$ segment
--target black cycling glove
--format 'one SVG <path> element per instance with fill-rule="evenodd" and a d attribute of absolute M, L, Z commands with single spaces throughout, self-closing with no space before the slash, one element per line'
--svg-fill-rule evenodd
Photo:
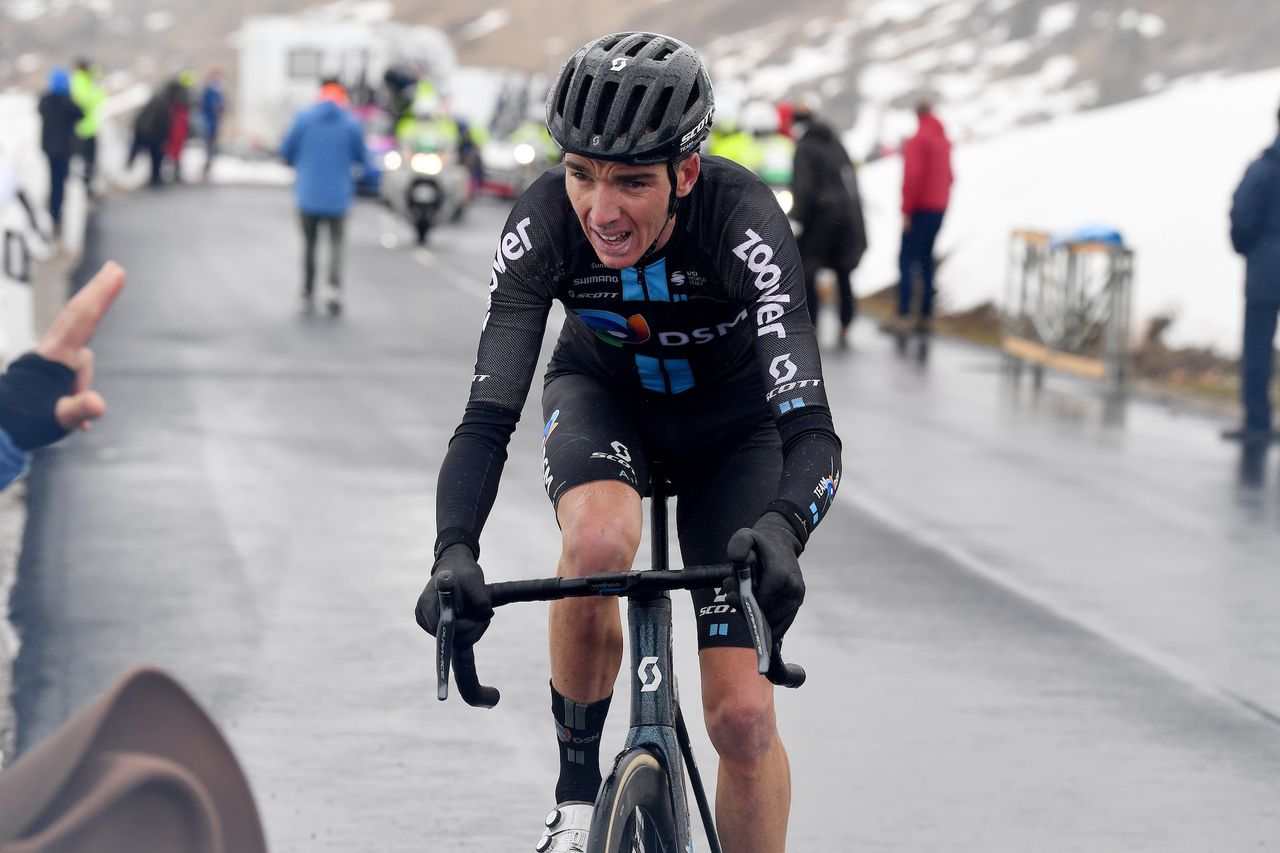
<path fill-rule="evenodd" d="M 772 511 L 765 513 L 752 528 L 743 528 L 734 533 L 728 544 L 727 557 L 734 562 L 754 561 L 753 580 L 756 597 L 772 632 L 773 642 L 779 643 L 794 620 L 805 595 L 805 586 L 798 559 L 803 547 L 790 522 L 780 513 Z M 722 586 L 731 605 L 742 610 L 736 576 L 731 575 Z"/>
<path fill-rule="evenodd" d="M 75 372 L 65 365 L 42 357 L 34 353 L 27 353 L 14 361 L 0 378 L 0 425 L 20 449 L 28 451 L 54 443 L 64 437 L 68 432 L 58 423 L 55 413 L 56 404 L 59 399 L 74 392 Z"/>
<path fill-rule="evenodd" d="M 466 544 L 453 544 L 444 549 L 433 565 L 431 578 L 418 600 L 415 614 L 418 624 L 432 636 L 436 635 L 440 618 L 437 577 L 442 570 L 450 570 L 454 577 L 455 611 L 456 621 L 455 648 L 471 647 L 488 628 L 493 612 L 483 573 L 472 550 Z"/>

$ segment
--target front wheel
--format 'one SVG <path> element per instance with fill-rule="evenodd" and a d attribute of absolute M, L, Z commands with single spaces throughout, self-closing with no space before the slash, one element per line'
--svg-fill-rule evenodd
<path fill-rule="evenodd" d="M 679 853 L 677 835 L 667 769 L 653 752 L 644 748 L 634 748 L 619 760 L 596 801 L 589 838 L 587 853 Z"/>

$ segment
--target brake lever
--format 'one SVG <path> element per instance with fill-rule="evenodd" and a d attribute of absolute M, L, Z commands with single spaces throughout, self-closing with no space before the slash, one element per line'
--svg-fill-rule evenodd
<path fill-rule="evenodd" d="M 767 675 L 770 667 L 772 642 L 771 629 L 763 614 L 754 594 L 751 565 L 748 560 L 733 566 L 738 582 L 738 593 L 743 612 L 757 657 L 758 671 L 760 675 Z"/>
<path fill-rule="evenodd" d="M 437 697 L 441 702 L 447 699 L 449 692 L 449 683 L 450 667 L 454 654 L 454 648 L 456 617 L 454 604 L 453 573 L 448 570 L 442 570 L 437 579 L 437 593 L 440 611 L 440 617 L 437 632 Z"/>
<path fill-rule="evenodd" d="M 799 688 L 807 678 L 805 670 L 798 665 L 784 662 L 781 653 L 781 642 L 773 642 L 771 627 L 765 618 L 754 593 L 751 568 L 748 560 L 735 565 L 735 573 L 738 579 L 739 597 L 750 636 L 757 655 L 758 672 L 775 685 L 790 688 Z"/>

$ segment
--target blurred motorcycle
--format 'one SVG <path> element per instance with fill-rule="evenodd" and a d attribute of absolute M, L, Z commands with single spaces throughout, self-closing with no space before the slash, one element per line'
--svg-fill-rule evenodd
<path fill-rule="evenodd" d="M 426 135 L 414 137 L 400 152 L 389 152 L 383 160 L 387 168 L 382 180 L 382 196 L 391 209 L 406 219 L 413 228 L 418 245 L 425 245 L 432 228 L 440 223 L 458 221 L 465 211 L 469 194 L 469 174 L 457 155 L 456 147 Z"/>

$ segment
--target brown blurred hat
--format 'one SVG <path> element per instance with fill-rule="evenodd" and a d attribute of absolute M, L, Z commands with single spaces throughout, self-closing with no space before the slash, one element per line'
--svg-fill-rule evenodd
<path fill-rule="evenodd" d="M 0 775 L 0 852 L 17 853 L 265 853 L 266 845 L 257 810 L 245 775 L 217 727 L 187 691 L 162 670 L 142 667 L 127 674 L 92 703 Z"/>

